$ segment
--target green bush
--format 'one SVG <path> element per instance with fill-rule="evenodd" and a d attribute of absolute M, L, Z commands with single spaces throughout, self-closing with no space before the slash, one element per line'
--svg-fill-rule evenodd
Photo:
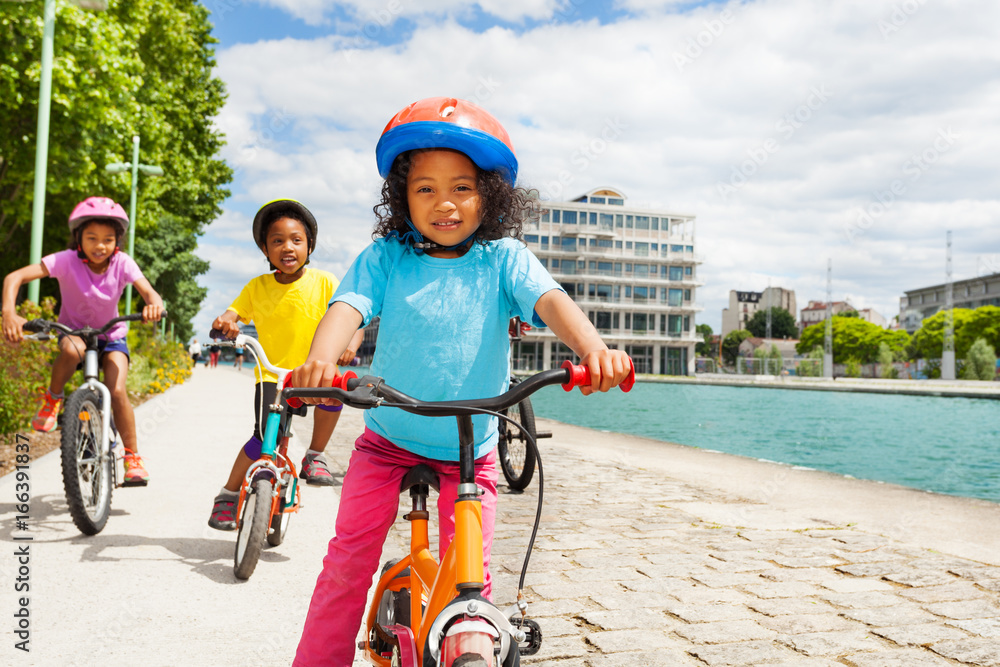
<path fill-rule="evenodd" d="M 898 371 L 893 365 L 895 358 L 893 351 L 886 342 L 880 342 L 877 358 L 877 363 L 879 364 L 882 378 L 891 379 L 898 378 Z"/>
<path fill-rule="evenodd" d="M 979 338 L 971 346 L 966 359 L 961 377 L 965 379 L 989 381 L 993 380 L 996 374 L 996 367 L 997 357 L 994 349 L 985 339 Z"/>
<path fill-rule="evenodd" d="M 856 358 L 853 357 L 846 360 L 845 367 L 845 377 L 856 378 L 861 377 L 861 362 Z"/>
<path fill-rule="evenodd" d="M 29 427 L 39 401 L 49 383 L 51 364 L 58 350 L 55 336 L 49 342 L 25 341 L 16 345 L 3 341 L 0 345 L 0 428 L 0 434 L 12 434 L 23 431 Z M 26 300 L 17 309 L 18 314 L 29 320 L 39 318 L 54 319 L 55 299 L 45 298 L 40 306 Z"/>

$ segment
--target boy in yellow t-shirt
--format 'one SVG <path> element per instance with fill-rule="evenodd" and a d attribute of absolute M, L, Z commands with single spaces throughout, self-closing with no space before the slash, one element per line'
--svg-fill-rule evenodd
<path fill-rule="evenodd" d="M 262 207 L 253 220 L 254 239 L 268 259 L 274 272 L 259 276 L 250 281 L 230 307 L 212 323 L 214 327 L 230 338 L 240 333 L 236 322 L 254 322 L 259 340 L 271 363 L 278 367 L 292 369 L 305 362 L 316 328 L 338 286 L 338 280 L 329 272 L 306 268 L 309 256 L 315 247 L 317 232 L 316 220 L 305 206 L 292 200 L 275 200 Z M 261 455 L 265 406 L 272 404 L 277 394 L 276 375 L 255 370 L 256 377 L 254 433 L 238 454 L 226 483 L 214 500 L 209 525 L 218 530 L 234 530 L 236 525 L 236 504 L 241 483 L 250 465 Z M 316 407 L 311 445 L 302 462 L 300 476 L 311 484 L 332 486 L 334 482 L 323 453 L 336 426 L 342 405 Z M 351 363 L 363 337 L 363 330 L 359 330 L 339 360 L 341 364 Z"/>

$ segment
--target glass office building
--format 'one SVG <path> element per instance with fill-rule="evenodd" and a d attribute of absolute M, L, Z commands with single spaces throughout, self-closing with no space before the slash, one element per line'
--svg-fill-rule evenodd
<path fill-rule="evenodd" d="M 629 207 L 621 191 L 599 187 L 569 202 L 541 202 L 538 218 L 524 229 L 526 244 L 587 315 L 610 347 L 627 351 L 633 359 L 638 373 L 685 375 L 694 373 L 696 336 L 694 315 L 703 309 L 697 305 L 699 255 L 695 252 L 695 216 Z M 517 370 L 540 370 L 555 367 L 575 355 L 547 329 L 530 331 L 514 344 L 514 363 Z"/>

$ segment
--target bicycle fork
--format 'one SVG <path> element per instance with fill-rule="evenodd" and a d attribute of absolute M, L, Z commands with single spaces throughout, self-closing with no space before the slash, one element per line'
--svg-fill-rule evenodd
<path fill-rule="evenodd" d="M 98 458 L 97 462 L 99 466 L 106 457 L 111 455 L 111 397 L 109 389 L 98 380 L 99 366 L 99 353 L 95 350 L 86 350 L 84 361 L 84 373 L 85 381 L 81 388 L 86 387 L 98 393 L 101 399 L 100 405 L 101 411 L 101 434 L 100 451 L 96 453 Z M 112 464 L 112 486 L 118 486 L 117 473 L 117 466 Z"/>

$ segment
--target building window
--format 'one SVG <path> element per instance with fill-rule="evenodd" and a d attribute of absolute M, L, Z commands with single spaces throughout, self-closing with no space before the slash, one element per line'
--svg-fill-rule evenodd
<path fill-rule="evenodd" d="M 632 316 L 632 331 L 635 333 L 646 333 L 647 329 L 647 314 L 643 313 L 634 313 Z"/>
<path fill-rule="evenodd" d="M 597 270 L 600 275 L 613 275 L 613 264 L 610 262 L 598 262 Z"/>
<path fill-rule="evenodd" d="M 659 218 L 655 217 L 651 217 L 651 229 L 654 230 L 658 230 L 659 226 Z"/>
<path fill-rule="evenodd" d="M 683 267 L 677 266 L 669 266 L 669 280 L 674 281 L 683 281 Z"/>
<path fill-rule="evenodd" d="M 683 252 L 684 245 L 671 245 L 670 248 L 671 252 Z"/>
<path fill-rule="evenodd" d="M 634 226 L 633 220 L 633 216 L 631 215 L 626 215 L 625 218 L 625 228 L 628 229 L 632 229 Z"/>
<path fill-rule="evenodd" d="M 634 250 L 637 256 L 649 256 L 649 244 L 645 242 L 635 242 Z"/>
<path fill-rule="evenodd" d="M 568 360 L 572 362 L 576 362 L 576 357 L 570 348 L 561 342 L 552 346 L 551 359 L 551 368 L 558 368 L 564 361 Z"/>
<path fill-rule="evenodd" d="M 633 248 L 633 242 L 629 241 L 626 241 L 626 249 L 628 250 L 632 250 Z"/>
<path fill-rule="evenodd" d="M 690 302 L 691 298 L 691 290 L 689 289 L 685 289 L 684 292 L 684 301 L 686 302 Z"/>
<path fill-rule="evenodd" d="M 693 274 L 693 267 L 687 266 L 684 272 L 686 276 L 692 276 Z"/>
<path fill-rule="evenodd" d="M 683 293 L 681 289 L 670 288 L 668 293 L 669 295 L 668 301 L 668 305 L 674 307 L 679 307 L 683 305 L 682 298 Z"/>
<path fill-rule="evenodd" d="M 687 246 L 685 246 L 685 251 L 689 253 L 693 253 L 693 246 L 689 245 Z"/>
<path fill-rule="evenodd" d="M 639 301 L 647 301 L 648 299 L 649 288 L 645 286 L 635 286 L 633 289 L 633 300 L 638 302 Z"/>
<path fill-rule="evenodd" d="M 635 228 L 642 230 L 649 230 L 649 216 L 635 216 Z"/>
<path fill-rule="evenodd" d="M 599 219 L 600 226 L 605 229 L 612 229 L 614 222 L 614 216 L 610 214 L 601 213 Z"/>
<path fill-rule="evenodd" d="M 606 202 L 610 205 L 614 205 L 623 206 L 624 204 L 624 199 L 620 198 L 615 198 L 609 197 Z"/>
<path fill-rule="evenodd" d="M 588 289 L 590 297 L 602 301 L 607 302 L 611 300 L 612 292 L 612 286 L 609 284 L 590 284 Z"/>
<path fill-rule="evenodd" d="M 653 362 L 653 346 L 647 346 L 627 345 L 625 351 L 633 361 L 636 373 L 654 373 Z"/>
<path fill-rule="evenodd" d="M 564 211 L 562 215 L 562 224 L 577 224 L 577 211 Z"/>
<path fill-rule="evenodd" d="M 563 252 L 574 252 L 576 249 L 576 244 L 577 240 L 573 237 L 562 237 L 561 242 Z"/>
<path fill-rule="evenodd" d="M 612 327 L 612 320 L 610 312 L 602 311 L 595 312 L 594 324 L 597 329 L 606 333 L 610 331 Z"/>
<path fill-rule="evenodd" d="M 683 329 L 686 333 L 690 331 L 690 316 L 684 316 L 683 320 Z"/>
<path fill-rule="evenodd" d="M 552 213 L 552 222 L 557 223 L 561 222 L 560 221 L 561 210 L 553 210 Z"/>
<path fill-rule="evenodd" d="M 559 268 L 560 263 L 558 259 L 553 258 L 551 261 L 551 265 L 554 270 Z"/>
<path fill-rule="evenodd" d="M 613 248 L 613 243 L 612 239 L 598 239 L 598 244 L 597 242 L 598 247 L 603 248 Z"/>
<path fill-rule="evenodd" d="M 632 287 L 630 286 L 626 286 L 625 289 L 625 295 L 626 299 L 631 298 L 632 291 Z"/>
<path fill-rule="evenodd" d="M 615 225 L 618 229 L 623 227 L 623 215 L 621 214 L 616 214 L 615 217 Z"/>
<path fill-rule="evenodd" d="M 525 235 L 525 241 L 528 243 L 538 243 L 539 241 L 539 236 L 537 235 Z"/>
<path fill-rule="evenodd" d="M 606 198 L 602 196 L 591 196 L 589 199 L 590 203 L 601 204 L 606 204 Z"/>
<path fill-rule="evenodd" d="M 669 225 L 668 220 L 667 218 L 663 218 L 661 224 L 661 229 L 664 233 L 665 232 L 669 231 Z"/>
<path fill-rule="evenodd" d="M 547 208 L 542 211 L 541 220 L 543 222 L 549 222 L 550 220 L 550 212 Z"/>
<path fill-rule="evenodd" d="M 631 313 L 625 313 L 625 325 L 624 327 L 626 331 L 632 330 L 631 329 Z"/>
<path fill-rule="evenodd" d="M 623 242 L 619 240 L 620 241 L 615 241 L 615 248 L 619 250 L 621 250 L 623 247 Z"/>
<path fill-rule="evenodd" d="M 668 335 L 672 337 L 680 337 L 682 332 L 682 325 L 683 323 L 681 315 L 668 315 Z"/>
<path fill-rule="evenodd" d="M 597 239 L 593 238 L 589 239 L 589 244 L 588 244 L 590 248 L 596 248 L 597 246 Z"/>

